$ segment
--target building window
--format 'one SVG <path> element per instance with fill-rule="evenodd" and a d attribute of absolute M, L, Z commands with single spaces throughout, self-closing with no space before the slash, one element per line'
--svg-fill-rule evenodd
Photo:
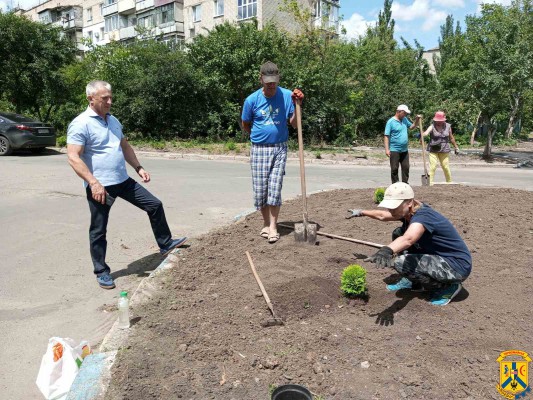
<path fill-rule="evenodd" d="M 105 5 L 106 6 L 111 5 L 115 3 L 116 3 L 117 0 L 106 0 L 104 1 Z"/>
<path fill-rule="evenodd" d="M 103 16 L 103 9 L 104 3 L 100 3 L 99 6 L 100 12 L 100 16 Z"/>
<path fill-rule="evenodd" d="M 100 40 L 104 40 L 104 34 L 105 30 L 104 27 L 101 27 L 100 30 Z"/>
<path fill-rule="evenodd" d="M 240 20 L 255 17 L 257 16 L 257 0 L 238 0 L 238 19 Z"/>
<path fill-rule="evenodd" d="M 171 22 L 174 22 L 174 3 L 172 3 L 159 7 L 156 12 L 157 24 L 163 24 Z"/>
<path fill-rule="evenodd" d="M 91 42 L 93 39 L 93 35 L 92 31 L 88 31 L 87 33 L 87 37 Z"/>
<path fill-rule="evenodd" d="M 92 7 L 86 9 L 87 19 L 88 23 L 90 21 L 92 21 Z"/>
<path fill-rule="evenodd" d="M 214 0 L 214 16 L 216 17 L 223 16 L 224 14 L 224 0 Z"/>
<path fill-rule="evenodd" d="M 119 24 L 118 13 L 113 15 L 105 18 L 105 32 L 108 32 L 119 29 Z"/>
<path fill-rule="evenodd" d="M 200 22 L 201 20 L 201 4 L 192 7 L 192 21 L 195 22 Z"/>
<path fill-rule="evenodd" d="M 150 28 L 154 27 L 154 15 L 150 14 L 151 15 L 146 15 L 137 18 L 137 26 L 139 26 L 143 28 Z"/>

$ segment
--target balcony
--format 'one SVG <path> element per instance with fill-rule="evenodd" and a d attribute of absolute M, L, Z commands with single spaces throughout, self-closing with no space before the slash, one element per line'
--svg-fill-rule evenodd
<path fill-rule="evenodd" d="M 116 3 L 102 7 L 102 16 L 105 17 L 107 16 L 118 12 L 118 4 Z"/>
<path fill-rule="evenodd" d="M 182 22 L 177 22 L 173 23 L 169 23 L 161 25 L 155 28 L 155 35 L 167 34 L 174 33 L 184 33 L 184 23 Z"/>
<path fill-rule="evenodd" d="M 73 18 L 69 20 L 63 20 L 62 22 L 62 26 L 64 30 L 77 29 L 81 29 L 83 26 L 83 24 L 81 20 L 77 20 Z"/>
<path fill-rule="evenodd" d="M 136 36 L 137 34 L 136 30 L 134 25 L 124 28 L 121 28 L 119 31 L 119 39 L 122 40 L 128 39 Z"/>
<path fill-rule="evenodd" d="M 149 8 L 154 6 L 154 0 L 142 0 L 136 2 L 136 10 L 139 11 Z"/>
<path fill-rule="evenodd" d="M 118 12 L 121 13 L 127 14 L 135 12 L 136 6 L 136 1 L 134 0 L 119 0 L 118 3 Z"/>

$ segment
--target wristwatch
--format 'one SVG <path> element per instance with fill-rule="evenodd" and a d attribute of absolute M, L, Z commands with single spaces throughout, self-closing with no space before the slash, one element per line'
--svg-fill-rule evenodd
<path fill-rule="evenodd" d="M 140 165 L 136 167 L 135 166 L 135 170 L 138 174 L 141 168 L 142 169 L 143 169 L 142 165 Z"/>

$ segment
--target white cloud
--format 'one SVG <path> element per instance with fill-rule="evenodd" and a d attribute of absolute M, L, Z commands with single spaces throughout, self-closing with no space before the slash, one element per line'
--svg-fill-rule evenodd
<path fill-rule="evenodd" d="M 429 31 L 438 26 L 444 22 L 448 13 L 438 8 L 432 8 L 429 0 L 414 0 L 411 5 L 404 5 L 400 3 L 394 2 L 391 7 L 392 15 L 393 18 L 398 21 L 405 21 L 409 22 L 417 20 L 421 20 L 419 24 L 423 31 Z M 452 0 L 451 3 L 457 3 L 457 0 Z"/>
<path fill-rule="evenodd" d="M 366 31 L 369 24 L 372 24 L 376 21 L 367 21 L 361 14 L 353 13 L 349 19 L 342 22 L 341 24 L 347 30 L 346 37 L 349 39 L 355 39 L 367 32 Z"/>
<path fill-rule="evenodd" d="M 0 1 L 0 11 L 7 11 L 7 3 L 3 1 Z"/>
<path fill-rule="evenodd" d="M 465 4 L 464 0 L 433 0 L 433 3 L 436 5 L 447 8 L 464 8 Z"/>

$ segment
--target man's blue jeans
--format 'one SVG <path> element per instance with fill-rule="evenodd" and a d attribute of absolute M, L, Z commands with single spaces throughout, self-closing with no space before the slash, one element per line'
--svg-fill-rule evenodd
<path fill-rule="evenodd" d="M 119 197 L 143 210 L 148 214 L 152 229 L 158 245 L 162 248 L 169 244 L 171 240 L 171 233 L 165 215 L 162 202 L 132 178 L 128 178 L 127 180 L 119 184 L 107 186 L 105 188 L 109 195 L 115 198 Z M 105 261 L 107 245 L 106 235 L 109 216 L 111 206 L 97 202 L 92 197 L 91 189 L 88 186 L 86 190 L 91 216 L 91 222 L 89 231 L 90 245 L 90 251 L 95 274 L 100 275 L 105 272 L 110 273 L 110 268 Z"/>

